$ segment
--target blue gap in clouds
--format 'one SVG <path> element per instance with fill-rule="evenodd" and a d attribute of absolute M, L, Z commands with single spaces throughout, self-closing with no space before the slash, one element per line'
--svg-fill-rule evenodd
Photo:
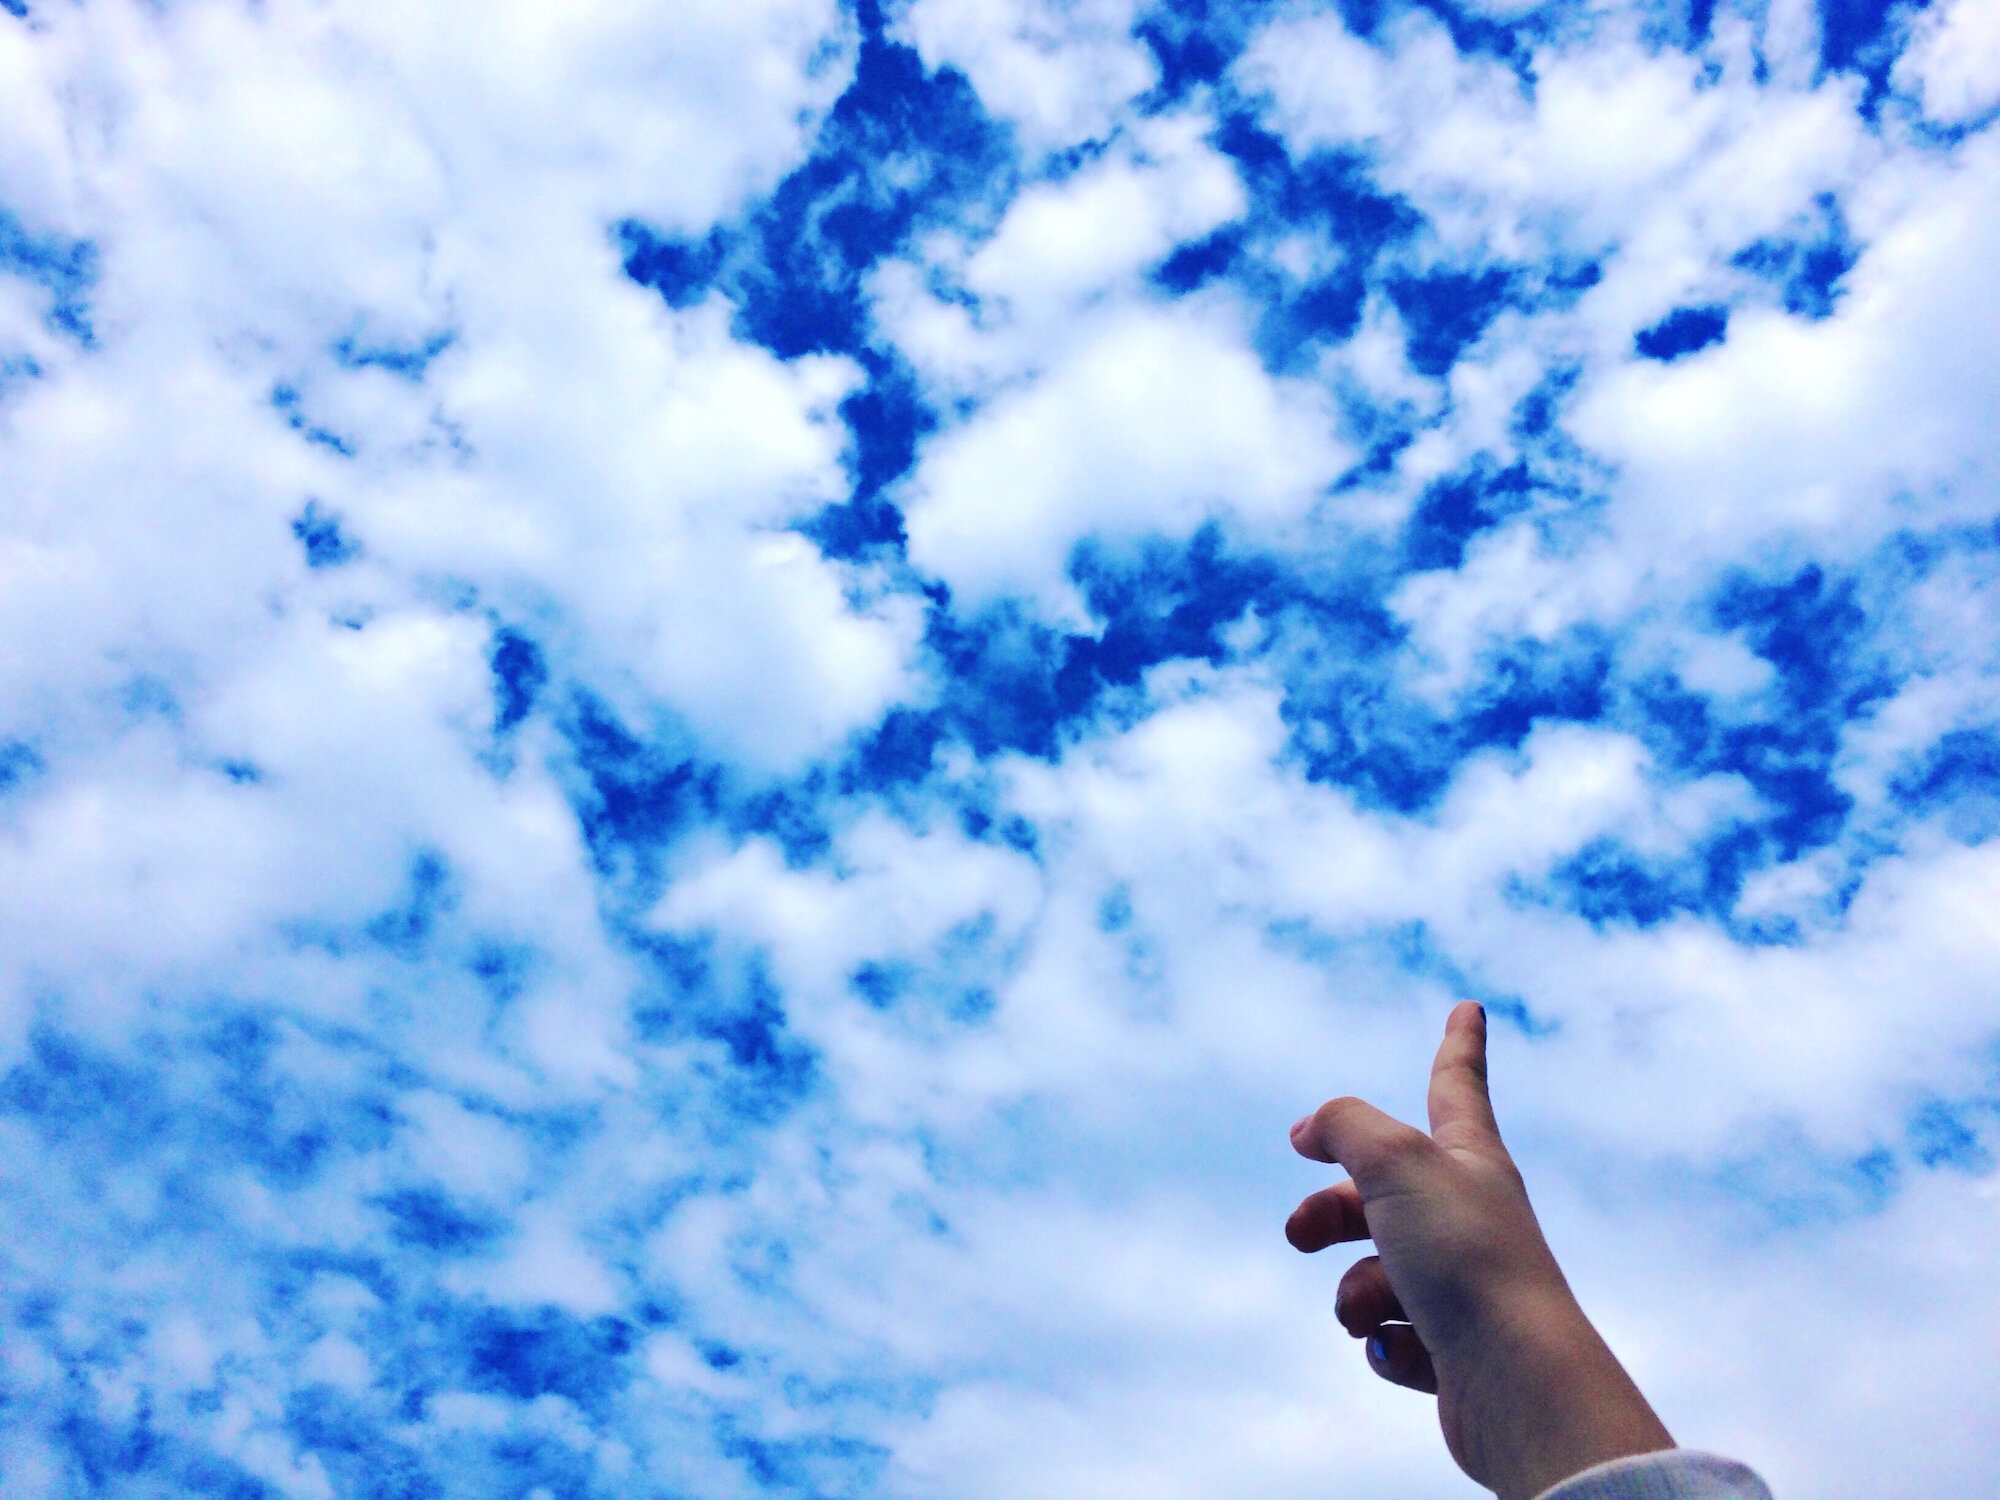
<path fill-rule="evenodd" d="M 751 791 L 729 804 L 724 811 L 724 825 L 735 839 L 761 834 L 779 844 L 790 867 L 799 869 L 824 857 L 831 847 L 832 834 L 828 794 L 836 779 L 824 767 L 814 767 L 797 779 Z"/>
<path fill-rule="evenodd" d="M 736 989 L 734 1010 L 713 1010 L 695 1023 L 697 1033 L 722 1043 L 736 1072 L 727 1080 L 727 1096 L 736 1113 L 749 1120 L 766 1119 L 803 1093 L 816 1075 L 816 1056 L 810 1048 L 790 1034 L 781 996 L 760 962 L 748 964 Z"/>
<path fill-rule="evenodd" d="M 623 250 L 623 271 L 631 280 L 657 291 L 671 307 L 681 311 L 701 301 L 713 286 L 722 267 L 729 242 L 720 228 L 697 240 L 662 237 L 636 220 L 625 220 L 613 230 Z"/>
<path fill-rule="evenodd" d="M 1548 643 L 1529 639 L 1515 641 L 1488 657 L 1482 679 L 1463 696 L 1454 726 L 1457 746 L 1463 754 L 1493 748 L 1516 749 L 1539 721 L 1593 723 L 1604 715 L 1613 657 L 1611 643 L 1594 627 L 1575 627 Z"/>
<path fill-rule="evenodd" d="M 958 1025 L 976 1025 L 989 1019 L 998 1007 L 992 987 L 981 981 L 1007 967 L 1007 956 L 996 951 L 997 920 L 990 910 L 956 924 L 936 943 L 934 952 L 920 964 L 908 960 L 864 961 L 849 976 L 849 987 L 872 1008 L 886 1013 L 902 1006 L 924 1010 Z"/>
<path fill-rule="evenodd" d="M 581 1319 L 559 1309 L 506 1310 L 433 1296 L 413 1297 L 359 1268 L 325 1267 L 361 1275 L 384 1301 L 368 1343 L 381 1361 L 371 1389 L 352 1392 L 317 1384 L 293 1390 L 283 1414 L 287 1431 L 301 1449 L 320 1458 L 339 1493 L 388 1497 L 440 1497 L 448 1492 L 441 1474 L 453 1481 L 449 1493 L 526 1494 L 539 1484 L 552 1494 L 591 1495 L 589 1455 L 511 1423 L 495 1432 L 432 1433 L 420 1452 L 400 1435 L 425 1418 L 431 1397 L 439 1391 L 470 1390 L 514 1404 L 554 1397 L 571 1404 L 596 1428 L 603 1428 L 631 1380 L 632 1325 L 616 1317 Z"/>
<path fill-rule="evenodd" d="M 432 1188 L 397 1189 L 374 1200 L 390 1219 L 392 1239 L 400 1246 L 454 1256 L 476 1252 L 491 1244 L 502 1228 L 491 1216 L 462 1208 L 439 1190 Z"/>
<path fill-rule="evenodd" d="M 715 1418 L 716 1441 L 723 1454 L 740 1464 L 760 1489 L 773 1493 L 802 1496 L 862 1495 L 876 1493 L 890 1454 L 886 1448 L 867 1441 L 824 1434 L 805 1437 L 772 1438 L 755 1436 L 742 1429 L 739 1419 L 724 1412 Z"/>
<path fill-rule="evenodd" d="M 1201 240 L 1180 246 L 1165 259 L 1154 273 L 1153 280 L 1163 289 L 1177 296 L 1183 295 L 1228 272 L 1236 265 L 1244 244 L 1245 232 L 1240 225 L 1227 225 Z"/>
<path fill-rule="evenodd" d="M 1267 619 L 1298 593 L 1297 584 L 1270 558 L 1231 554 L 1220 527 L 1211 522 L 1185 544 L 1153 540 L 1115 546 L 1092 540 L 1076 548 L 1069 571 L 1101 626 L 1096 633 L 1069 632 L 1032 618 L 1007 601 L 964 619 L 951 610 L 949 591 L 931 584 L 925 646 L 937 664 L 939 701 L 929 709 L 896 708 L 870 733 L 857 739 L 827 786 L 810 777 L 796 789 L 815 802 L 825 794 L 897 796 L 900 789 L 930 781 L 940 747 L 963 743 L 981 760 L 1009 750 L 1049 759 L 1058 756 L 1076 728 L 1102 715 L 1144 712 L 1134 693 L 1148 669 L 1174 659 L 1219 664 L 1231 654 L 1227 632 L 1253 605 Z M 988 788 L 976 777 L 936 789 L 954 805 L 966 835 L 1034 852 L 1034 829 L 1017 817 L 996 817 Z M 823 813 L 814 805 L 797 841 L 800 854 L 812 853 L 803 833 L 823 825 Z"/>
<path fill-rule="evenodd" d="M 4 396 L 10 385 L 21 380 L 34 380 L 42 378 L 45 373 L 41 364 L 28 354 L 0 354 L 0 397 Z"/>
<path fill-rule="evenodd" d="M 1562 1029 L 1560 1020 L 1537 1015 L 1520 996 L 1493 989 L 1464 972 L 1435 939 L 1428 925 L 1420 920 L 1401 925 L 1386 934 L 1390 950 L 1401 967 L 1414 974 L 1434 980 L 1456 998 L 1478 1000 L 1490 1016 L 1502 1020 L 1530 1039 L 1543 1039 Z"/>
<path fill-rule="evenodd" d="M 503 735 L 525 721 L 550 678 L 546 661 L 536 641 L 516 629 L 503 627 L 495 632 L 488 660 L 493 679 L 495 699 L 494 733 Z"/>
<path fill-rule="evenodd" d="M 173 1128 L 174 1113 L 154 1075 L 103 1054 L 53 1028 L 41 1026 L 31 1034 L 29 1058 L 11 1067 L 0 1081 L 0 1113 L 22 1117 L 46 1142 L 58 1147 L 77 1145 L 77 1165 L 92 1175 L 106 1163 L 131 1156 Z"/>
<path fill-rule="evenodd" d="M 1905 20 L 1927 8 L 1928 0 L 1817 0 L 1821 30 L 1821 66 L 1828 72 L 1851 70 L 1859 73 L 1868 81 L 1862 108 L 1871 115 L 1887 87 L 1888 77 L 1898 54 Z"/>
<path fill-rule="evenodd" d="M 1098 637 L 1071 636 L 1053 684 L 1059 705 L 1084 703 L 1113 688 L 1136 686 L 1145 670 L 1168 660 L 1199 660 L 1219 665 L 1229 651 L 1221 633 L 1255 604 L 1270 606 L 1287 595 L 1289 584 L 1273 561 L 1259 557 L 1231 557 L 1224 552 L 1221 528 L 1210 522 L 1183 547 L 1143 543 L 1134 548 L 1114 549 L 1100 542 L 1085 541 L 1070 561 L 1070 577 L 1079 585 L 1093 615 L 1106 622 Z"/>
<path fill-rule="evenodd" d="M 1436 270 L 1419 275 L 1399 275 L 1388 278 L 1384 288 L 1406 326 L 1409 364 L 1418 372 L 1434 379 L 1445 375 L 1467 346 L 1475 342 L 1509 301 L 1515 278 L 1507 271 L 1491 268 L 1475 271 Z"/>
<path fill-rule="evenodd" d="M 688 306 L 716 287 L 735 303 L 737 334 L 786 359 L 812 353 L 846 354 L 861 363 L 867 382 L 841 405 L 852 436 L 847 461 L 854 494 L 805 528 L 829 555 L 848 557 L 903 541 L 901 518 L 881 495 L 913 460 L 916 441 L 935 420 L 918 399 L 915 377 L 898 354 L 876 343 L 861 283 L 875 264 L 902 251 L 918 230 L 998 211 L 1017 166 L 1009 131 L 987 115 L 966 77 L 949 66 L 928 75 L 916 50 L 887 38 L 879 0 L 861 0 L 856 9 L 862 35 L 854 81 L 833 106 L 807 159 L 738 225 L 691 241 L 660 234 L 633 220 L 617 226 L 627 275 L 658 290 L 674 306 Z"/>
<path fill-rule="evenodd" d="M 1469 540 L 1479 533 L 1493 527 L 1525 507 L 1533 484 L 1524 460 L 1499 469 L 1490 455 L 1480 454 L 1466 471 L 1435 480 L 1420 498 L 1405 529 L 1403 545 L 1406 564 L 1412 571 L 1459 568 Z"/>
<path fill-rule="evenodd" d="M 1836 838 L 1853 803 L 1832 781 L 1831 770 L 1842 727 L 1860 711 L 1894 691 L 1892 681 L 1860 652 L 1868 624 L 1852 580 L 1830 581 L 1820 567 L 1811 564 L 1784 583 L 1764 583 L 1741 574 L 1725 583 L 1712 604 L 1712 618 L 1723 629 L 1740 631 L 1749 647 L 1773 666 L 1776 676 L 1771 716 L 1763 722 L 1725 727 L 1716 736 L 1712 766 L 1742 774 L 1778 810 L 1767 826 L 1780 860 Z"/>
<path fill-rule="evenodd" d="M 361 545 L 345 531 L 340 514 L 325 507 L 316 499 L 309 499 L 303 511 L 291 523 L 292 534 L 301 543 L 308 569 L 319 570 L 338 567 L 360 557 Z"/>
<path fill-rule="evenodd" d="M 323 447 L 343 457 L 352 457 L 355 451 L 354 443 L 314 421 L 305 413 L 302 393 L 290 383 L 280 383 L 271 390 L 270 405 L 285 418 L 289 427 L 313 445 Z"/>
<path fill-rule="evenodd" d="M 333 345 L 331 351 L 337 364 L 348 369 L 379 368 L 407 380 L 420 381 L 431 363 L 455 342 L 455 335 L 449 331 L 439 333 L 419 344 L 399 344 L 387 341 L 364 342 L 358 334 L 344 336 Z"/>
<path fill-rule="evenodd" d="M 141 1396 L 130 1413 L 111 1418 L 81 1408 L 90 1373 L 76 1370 L 71 1376 L 78 1391 L 74 1404 L 50 1429 L 74 1493 L 98 1496 L 145 1494 L 197 1495 L 216 1500 L 278 1500 L 283 1492 L 213 1452 L 198 1448 L 155 1426 L 156 1414 L 150 1396 Z"/>
<path fill-rule="evenodd" d="M 1093 542 L 1079 546 L 1069 572 L 1104 628 L 1096 636 L 1063 632 L 1025 617 L 1008 604 L 963 622 L 940 603 L 930 613 L 926 644 L 942 663 L 943 698 L 927 730 L 906 717 L 895 724 L 897 739 L 865 752 L 882 772 L 925 768 L 938 737 L 962 739 L 982 758 L 1007 749 L 1050 758 L 1060 751 L 1065 727 L 1097 711 L 1110 691 L 1136 686 L 1146 670 L 1168 660 L 1222 661 L 1228 649 L 1220 634 L 1254 603 L 1270 604 L 1288 592 L 1281 573 L 1268 559 L 1235 557 L 1226 552 L 1220 528 L 1210 523 L 1184 545 L 1149 541 L 1118 550 Z"/>
<path fill-rule="evenodd" d="M 1559 865 L 1539 890 L 1518 885 L 1508 893 L 1514 900 L 1555 902 L 1594 923 L 1650 927 L 1686 911 L 1722 922 L 1739 941 L 1790 942 L 1798 936 L 1790 920 L 1739 922 L 1731 915 L 1745 878 L 1772 861 L 1788 862 L 1841 836 L 1853 803 L 1832 779 L 1833 764 L 1845 723 L 1890 692 L 1894 685 L 1862 649 L 1868 623 L 1852 581 L 1833 582 L 1815 565 L 1786 580 L 1773 583 L 1737 574 L 1724 583 L 1710 603 L 1711 624 L 1736 632 L 1774 668 L 1774 683 L 1749 719 L 1722 718 L 1709 699 L 1662 675 L 1649 676 L 1624 688 L 1624 713 L 1661 764 L 1686 777 L 1722 773 L 1742 776 L 1766 805 L 1766 811 L 1748 820 L 1728 820 L 1681 856 L 1643 856 L 1615 839 L 1596 840 Z"/>
<path fill-rule="evenodd" d="M 818 1076 L 818 1057 L 812 1048 L 790 1032 L 782 996 L 757 953 L 730 960 L 715 952 L 711 941 L 636 930 L 625 934 L 632 949 L 650 962 L 661 983 L 655 993 L 633 1006 L 633 1024 L 642 1041 L 659 1044 L 683 1038 L 698 1038 L 719 1044 L 727 1069 L 712 1078 L 716 1090 L 711 1102 L 733 1130 L 774 1118 L 808 1092 Z"/>
<path fill-rule="evenodd" d="M 1550 368 L 1536 385 L 1518 402 L 1510 422 L 1510 434 L 1523 445 L 1539 443 L 1567 453 L 1574 447 L 1558 425 L 1563 406 L 1576 387 L 1581 375 L 1581 365 L 1574 363 L 1561 363 Z"/>
<path fill-rule="evenodd" d="M 855 354 L 867 377 L 863 385 L 843 400 L 839 409 L 851 435 L 842 457 L 851 488 L 848 501 L 827 507 L 801 528 L 828 558 L 856 559 L 881 546 L 900 553 L 906 540 L 901 513 L 885 497 L 886 489 L 914 466 L 918 442 L 936 426 L 936 416 L 922 400 L 917 375 L 901 355 L 869 348 Z"/>
<path fill-rule="evenodd" d="M 1910 1112 L 1906 1127 L 1908 1150 L 1922 1167 L 1950 1169 L 1973 1176 L 1983 1176 L 1994 1170 L 1995 1154 L 1982 1135 L 1982 1125 L 1989 1129 L 2000 1122 L 2000 1090 L 1986 1096 L 1957 1102 L 1934 1096 Z"/>
<path fill-rule="evenodd" d="M 1890 783 L 1890 792 L 1904 812 L 1920 816 L 1941 816 L 1948 834 L 1961 842 L 1974 845 L 2000 833 L 2000 730 L 1988 728 L 1950 730 L 1922 755 L 1900 770 Z"/>
<path fill-rule="evenodd" d="M 1676 307 L 1657 323 L 1636 333 L 1634 341 L 1635 352 L 1643 358 L 1663 362 L 1671 362 L 1720 342 L 1726 337 L 1730 310 L 1721 304 Z"/>
<path fill-rule="evenodd" d="M 1696 905 L 1682 885 L 1679 869 L 1657 869 L 1614 838 L 1598 838 L 1558 865 L 1549 877 L 1549 886 L 1561 899 L 1560 904 L 1584 917 L 1596 928 L 1611 922 L 1628 922 L 1643 929 Z M 1535 893 L 1519 882 L 1508 891 L 1510 897 L 1525 904 L 1533 902 Z"/>
<path fill-rule="evenodd" d="M 1226 87 L 1225 74 L 1268 21 L 1284 13 L 1282 0 L 1157 0 L 1136 18 L 1131 33 L 1152 52 L 1160 80 L 1141 105 L 1157 110 L 1179 104 L 1197 89 Z M 1525 68 L 1528 50 L 1522 40 L 1540 35 L 1540 23 L 1531 15 L 1509 26 L 1451 0 L 1338 0 L 1338 8 L 1350 32 L 1373 41 L 1382 23 L 1412 8 L 1428 12 L 1444 26 L 1461 54 L 1492 56 L 1518 69 Z"/>
<path fill-rule="evenodd" d="M 1251 221 L 1319 231 L 1341 250 L 1337 265 L 1306 284 L 1297 284 L 1268 265 L 1251 265 L 1224 242 L 1212 243 L 1189 260 L 1181 249 L 1165 263 L 1183 283 L 1192 283 L 1204 260 L 1226 262 L 1234 268 L 1246 293 L 1262 308 L 1257 335 L 1259 351 L 1274 370 L 1296 369 L 1310 364 L 1318 348 L 1348 339 L 1358 327 L 1370 276 L 1385 251 L 1416 234 L 1423 220 L 1408 204 L 1375 188 L 1366 159 L 1353 153 L 1319 152 L 1295 164 L 1281 139 L 1260 127 L 1246 112 L 1224 117 L 1212 138 L 1217 148 L 1232 159 L 1252 201 Z"/>
<path fill-rule="evenodd" d="M 1685 912 L 1702 915 L 1723 924 L 1736 938 L 1769 942 L 1791 941 L 1796 935 L 1789 922 L 1738 923 L 1730 916 L 1744 878 L 1759 864 L 1764 838 L 1753 828 L 1731 821 L 1681 856 L 1644 856 L 1616 838 L 1598 838 L 1557 865 L 1539 889 L 1517 880 L 1508 886 L 1508 899 L 1522 905 L 1552 904 L 1580 915 L 1594 927 L 1629 926 L 1646 930 Z"/>
<path fill-rule="evenodd" d="M 1879 1212 L 1892 1200 L 1903 1179 L 1903 1164 L 1894 1152 L 1881 1146 L 1857 1156 L 1826 1150 L 1788 1121 L 1768 1126 L 1763 1139 L 1716 1171 L 1709 1180 L 1740 1208 L 1748 1210 L 1774 1227 L 1792 1229 Z"/>
<path fill-rule="evenodd" d="M 1424 810 L 1443 792 L 1466 757 L 1483 751 L 1516 749 L 1540 722 L 1595 722 L 1606 713 L 1613 655 L 1610 643 L 1595 630 L 1576 628 L 1546 643 L 1524 638 L 1495 649 L 1481 661 L 1479 674 L 1448 716 L 1405 694 L 1399 683 L 1401 664 L 1394 655 L 1403 631 L 1376 600 L 1346 604 L 1346 621 L 1317 610 L 1310 622 L 1321 638 L 1312 649 L 1297 650 L 1287 672 L 1284 713 L 1309 777 L 1343 786 L 1365 804 L 1408 814 Z"/>
<path fill-rule="evenodd" d="M 322 1384 L 293 1390 L 286 1402 L 283 1419 L 287 1433 L 303 1452 L 312 1454 L 323 1466 L 337 1494 L 363 1496 L 370 1500 L 441 1500 L 447 1490 L 428 1470 L 421 1455 L 395 1435 L 402 1422 L 382 1408 L 377 1393 L 350 1393 Z"/>
<path fill-rule="evenodd" d="M 4 796 L 46 770 L 44 759 L 31 745 L 16 739 L 0 740 L 0 796 Z"/>
<path fill-rule="evenodd" d="M 1132 33 L 1153 55 L 1159 78 L 1153 102 L 1162 106 L 1184 98 L 1193 88 L 1216 83 L 1243 48 L 1256 15 L 1273 7 L 1264 3 L 1215 4 L 1208 0 L 1162 0 L 1134 22 Z"/>
<path fill-rule="evenodd" d="M 872 1008 L 883 1011 L 891 1009 L 914 985 L 916 977 L 914 967 L 906 962 L 883 963 L 868 961 L 859 965 L 850 977 L 850 986 Z"/>
<path fill-rule="evenodd" d="M 579 693 L 563 727 L 580 778 L 573 778 L 571 796 L 597 871 L 606 877 L 622 872 L 649 881 L 665 846 L 695 821 L 714 818 L 720 805 L 720 770 L 666 746 L 649 747 L 624 727 L 608 707 L 588 694 Z"/>
<path fill-rule="evenodd" d="M 1177 295 L 1218 276 L 1231 275 L 1262 312 L 1256 341 L 1268 365 L 1278 371 L 1304 367 L 1319 348 L 1344 341 L 1356 332 L 1370 285 L 1378 285 L 1404 321 L 1412 366 L 1431 378 L 1441 377 L 1507 306 L 1540 307 L 1572 302 L 1602 274 L 1594 264 L 1553 266 L 1537 277 L 1500 265 L 1444 266 L 1379 274 L 1386 253 L 1415 239 L 1424 221 L 1406 202 L 1377 188 L 1367 158 L 1351 151 L 1319 151 L 1296 163 L 1280 138 L 1258 126 L 1246 112 L 1226 115 L 1212 138 L 1217 148 L 1232 158 L 1253 202 L 1247 224 L 1319 231 L 1340 251 L 1335 265 L 1303 284 L 1249 252 L 1250 228 L 1232 225 L 1173 251 L 1153 273 L 1156 284 Z"/>
<path fill-rule="evenodd" d="M 1831 193 L 1818 195 L 1810 221 L 1794 237 L 1764 237 L 1733 255 L 1731 265 L 1755 274 L 1779 289 L 1786 311 L 1818 321 L 1831 315 L 1844 288 L 1839 284 L 1860 256 L 1838 201 Z"/>
<path fill-rule="evenodd" d="M 365 1080 L 346 1092 L 334 1093 L 278 1059 L 282 1039 L 278 1027 L 260 1015 L 239 1011 L 215 1016 L 196 1037 L 198 1048 L 185 1057 L 185 1075 L 197 1080 L 204 1107 L 194 1119 L 212 1154 L 255 1166 L 264 1180 L 281 1189 L 297 1189 L 316 1180 L 337 1156 L 377 1152 L 387 1144 L 394 1127 L 394 1118 L 372 1082 Z"/>
<path fill-rule="evenodd" d="M 72 240 L 57 234 L 37 235 L 27 230 L 15 216 L 0 206 L 0 273 L 16 274 L 45 288 L 52 298 L 48 318 L 49 325 L 87 348 L 95 345 L 95 338 L 86 298 L 98 277 L 98 255 L 95 245 L 86 240 Z"/>
<path fill-rule="evenodd" d="M 458 883 L 447 861 L 435 850 L 420 850 L 411 858 L 406 887 L 397 905 L 371 919 L 364 927 L 365 935 L 374 943 L 400 957 L 414 960 L 425 952 L 441 918 L 455 910 L 459 897 Z"/>
<path fill-rule="evenodd" d="M 610 1401 L 629 1379 L 628 1357 L 634 1344 L 632 1326 L 620 1319 L 605 1316 L 587 1322 L 551 1307 L 527 1315 L 488 1310 L 471 1314 L 456 1335 L 456 1343 L 467 1352 L 467 1373 L 474 1388 L 524 1401 L 551 1394 L 561 1396 L 591 1415 L 602 1416 Z"/>
<path fill-rule="evenodd" d="M 1501 22 L 1455 0 L 1336 0 L 1336 6 L 1350 32 L 1368 41 L 1375 41 L 1384 22 L 1392 21 L 1411 10 L 1427 13 L 1444 27 L 1460 55 L 1490 57 L 1511 67 L 1525 82 L 1530 80 L 1529 69 L 1533 44 L 1550 33 L 1551 27 L 1533 10 L 1510 22 Z"/>
<path fill-rule="evenodd" d="M 1878 1145 L 1855 1157 L 1827 1149 L 1810 1140 L 1794 1123 L 1781 1121 L 1767 1127 L 1763 1139 L 1724 1167 L 1713 1182 L 1740 1203 L 1781 1227 L 1794 1227 L 1880 1212 L 1890 1202 L 1911 1170 L 1950 1171 L 1982 1178 L 1993 1171 L 1996 1157 L 1990 1135 L 2000 1124 L 2000 1044 L 1984 1048 L 1985 1082 L 1976 1091 L 1959 1097 L 1926 1094 L 1904 1113 L 1898 1142 Z"/>
<path fill-rule="evenodd" d="M 272 1022 L 246 1011 L 222 1011 L 210 1017 L 181 1044 L 147 1038 L 136 1061 L 123 1060 L 49 1026 L 36 1028 L 29 1057 L 0 1079 L 0 1113 L 17 1115 L 44 1139 L 69 1171 L 85 1181 L 119 1163 L 173 1146 L 166 1159 L 186 1161 L 161 1181 L 148 1230 L 204 1221 L 210 1214 L 200 1176 L 201 1163 L 223 1158 L 254 1171 L 272 1187 L 289 1191 L 314 1181 L 338 1154 L 378 1150 L 391 1133 L 391 1117 L 369 1082 L 342 1094 L 308 1088 L 308 1081 L 276 1063 L 280 1034 Z"/>

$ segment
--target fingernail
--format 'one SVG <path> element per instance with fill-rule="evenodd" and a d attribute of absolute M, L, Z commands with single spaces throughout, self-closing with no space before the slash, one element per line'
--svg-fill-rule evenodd
<path fill-rule="evenodd" d="M 1293 1123 L 1289 1130 L 1289 1135 L 1292 1140 L 1296 1141 L 1304 1130 L 1312 1121 L 1313 1115 L 1309 1112 Z"/>
<path fill-rule="evenodd" d="M 1483 1023 L 1487 1018 L 1487 1012 L 1483 1003 L 1476 1002 L 1479 1015 Z"/>
<path fill-rule="evenodd" d="M 1385 1342 L 1380 1335 L 1372 1335 L 1367 1341 L 1366 1348 L 1368 1356 L 1373 1363 L 1387 1365 L 1387 1354 Z"/>

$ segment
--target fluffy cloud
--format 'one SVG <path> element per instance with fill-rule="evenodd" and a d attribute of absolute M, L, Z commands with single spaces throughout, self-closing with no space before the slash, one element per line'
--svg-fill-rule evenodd
<path fill-rule="evenodd" d="M 1030 150 L 1059 149 L 1106 136 L 1119 124 L 1125 107 L 1154 83 L 1158 69 L 1142 43 L 1131 34 L 1138 8 L 1133 0 L 1087 0 L 1083 3 L 1053 4 L 1046 0 L 978 0 L 971 4 L 915 0 L 903 10 L 899 25 L 930 67 L 952 66 L 966 73 L 989 109 L 1010 121 Z"/>

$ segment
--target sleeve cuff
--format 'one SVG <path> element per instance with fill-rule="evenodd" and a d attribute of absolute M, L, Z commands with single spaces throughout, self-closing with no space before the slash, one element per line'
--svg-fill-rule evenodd
<path fill-rule="evenodd" d="M 1768 1489 L 1752 1471 L 1739 1463 L 1712 1455 L 1681 1449 L 1669 1450 L 1619 1459 L 1590 1468 L 1545 1491 L 1537 1500 L 1773 1500 Z"/>

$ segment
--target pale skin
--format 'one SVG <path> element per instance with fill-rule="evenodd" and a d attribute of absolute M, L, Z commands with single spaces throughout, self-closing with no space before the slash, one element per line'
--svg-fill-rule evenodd
<path fill-rule="evenodd" d="M 1673 1439 L 1581 1309 L 1541 1232 L 1518 1171 L 1498 1132 L 1487 1089 L 1485 1014 L 1467 1001 L 1452 1010 L 1432 1071 L 1428 1093 L 1429 1134 L 1402 1123 L 1356 1097 L 1333 1099 L 1292 1126 L 1293 1148 L 1309 1159 L 1345 1167 L 1351 1178 L 1308 1196 L 1286 1222 L 1286 1238 L 1302 1252 L 1372 1238 L 1378 1252 L 1355 1262 L 1339 1283 L 1334 1309 L 1339 1322 L 1364 1345 L 1370 1368 L 1392 1383 L 1435 1395 L 1446 1445 L 1463 1471 L 1504 1500 L 1526 1500 L 1594 1464 L 1673 1447 Z"/>

